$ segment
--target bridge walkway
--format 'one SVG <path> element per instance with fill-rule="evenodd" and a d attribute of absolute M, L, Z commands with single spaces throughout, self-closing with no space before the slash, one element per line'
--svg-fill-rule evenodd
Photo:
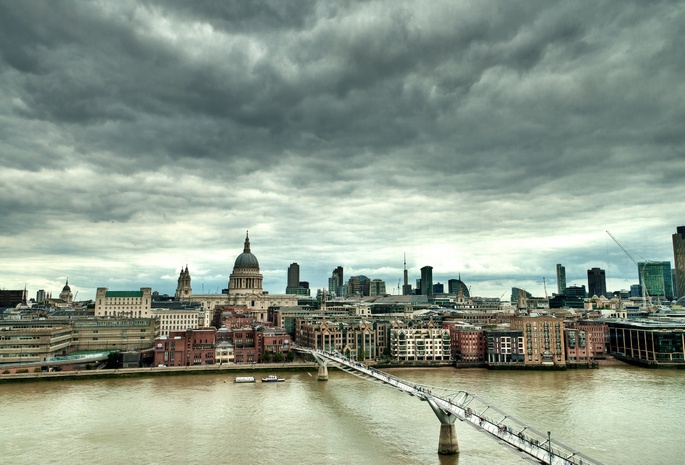
<path fill-rule="evenodd" d="M 461 421 L 473 427 L 532 463 L 540 463 L 552 465 L 603 465 L 602 463 L 552 438 L 550 433 L 545 434 L 504 412 L 478 396 L 463 390 L 455 391 L 444 388 L 414 383 L 351 360 L 338 353 L 297 347 L 298 351 L 309 353 L 317 359 L 321 358 L 333 363 L 342 370 L 363 378 L 375 380 L 428 402 L 434 410 L 438 409 L 446 415 L 453 415 Z"/>

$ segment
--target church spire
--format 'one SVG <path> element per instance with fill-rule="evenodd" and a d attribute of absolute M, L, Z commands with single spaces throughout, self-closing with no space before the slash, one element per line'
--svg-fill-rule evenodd
<path fill-rule="evenodd" d="M 250 253 L 250 246 L 249 235 L 249 231 L 246 231 L 246 237 L 244 247 L 244 253 Z"/>

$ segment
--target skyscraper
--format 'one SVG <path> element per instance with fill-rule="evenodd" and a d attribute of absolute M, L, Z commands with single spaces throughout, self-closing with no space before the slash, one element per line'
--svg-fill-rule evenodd
<path fill-rule="evenodd" d="M 297 288 L 299 285 L 299 266 L 297 263 L 293 263 L 288 267 L 287 278 L 287 288 Z"/>
<path fill-rule="evenodd" d="M 333 293 L 337 296 L 340 297 L 344 295 L 343 266 L 339 266 L 332 271 L 332 276 L 329 280 L 329 292 Z"/>
<path fill-rule="evenodd" d="M 595 267 L 594 268 L 587 270 L 588 286 L 588 295 L 592 297 L 593 296 L 607 296 L 605 270 Z"/>
<path fill-rule="evenodd" d="M 675 275 L 674 281 L 675 287 L 675 297 L 677 298 L 685 296 L 685 226 L 677 226 L 677 232 L 672 236 L 673 242 Z"/>
<path fill-rule="evenodd" d="M 433 295 L 432 266 L 425 266 L 421 268 L 421 295 L 426 295 L 432 297 Z"/>
<path fill-rule="evenodd" d="M 566 288 L 566 280 L 565 267 L 560 264 L 556 264 L 557 286 L 557 292 L 559 295 L 563 295 Z"/>
<path fill-rule="evenodd" d="M 670 300 L 673 298 L 673 293 L 671 273 L 671 265 L 669 261 L 651 261 L 647 262 L 638 262 L 638 271 L 641 288 L 645 291 L 647 296 Z"/>

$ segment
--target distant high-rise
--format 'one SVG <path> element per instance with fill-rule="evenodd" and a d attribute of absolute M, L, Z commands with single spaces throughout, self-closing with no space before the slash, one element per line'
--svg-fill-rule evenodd
<path fill-rule="evenodd" d="M 329 280 L 329 292 L 333 293 L 339 297 L 344 295 L 344 290 L 343 267 L 339 266 L 332 271 L 332 276 Z"/>
<path fill-rule="evenodd" d="M 470 296 L 468 288 L 463 281 L 459 278 L 460 279 L 452 279 L 448 280 L 448 293 L 453 294 L 459 296 L 463 299 L 468 300 Z"/>
<path fill-rule="evenodd" d="M 287 277 L 287 281 L 286 294 L 305 295 L 310 295 L 309 283 L 305 281 L 300 281 L 300 271 L 298 263 L 293 263 L 288 267 Z"/>
<path fill-rule="evenodd" d="M 557 287 L 557 294 L 563 295 L 566 288 L 566 278 L 565 267 L 560 264 L 556 264 Z"/>
<path fill-rule="evenodd" d="M 421 268 L 421 295 L 426 295 L 430 297 L 433 296 L 433 287 L 432 272 L 433 266 L 425 266 Z"/>
<path fill-rule="evenodd" d="M 638 273 L 641 285 L 647 296 L 669 300 L 673 299 L 673 293 L 671 273 L 671 266 L 670 261 L 651 261 L 649 262 L 638 262 Z"/>
<path fill-rule="evenodd" d="M 673 242 L 675 276 L 674 278 L 675 294 L 676 299 L 685 295 L 685 226 L 677 226 L 677 232 L 672 236 Z"/>
<path fill-rule="evenodd" d="M 369 296 L 370 290 L 370 282 L 369 278 L 363 275 L 359 275 L 350 277 L 348 284 L 348 291 L 350 295 Z"/>
<path fill-rule="evenodd" d="M 600 297 L 601 296 L 607 296 L 606 281 L 605 270 L 595 267 L 594 268 L 587 270 L 588 286 L 588 295 Z"/>
<path fill-rule="evenodd" d="M 406 253 L 404 257 L 403 281 L 402 294 L 405 295 L 409 295 L 413 294 L 412 288 L 408 281 L 408 273 L 406 265 Z"/>
<path fill-rule="evenodd" d="M 288 267 L 287 278 L 287 287 L 291 288 L 295 288 L 299 286 L 300 273 L 299 272 L 299 266 L 297 263 L 293 263 Z"/>
<path fill-rule="evenodd" d="M 386 294 L 386 285 L 384 281 L 380 279 L 374 279 L 370 281 L 370 285 L 369 296 L 382 296 Z"/>

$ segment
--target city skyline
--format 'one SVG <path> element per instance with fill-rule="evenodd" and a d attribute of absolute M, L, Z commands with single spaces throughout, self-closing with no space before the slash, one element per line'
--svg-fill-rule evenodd
<path fill-rule="evenodd" d="M 355 274 L 384 280 L 391 294 L 402 284 L 405 252 L 410 284 L 430 265 L 435 284 L 461 276 L 473 295 L 496 297 L 516 286 L 540 296 L 555 290 L 556 263 L 564 264 L 568 286 L 587 284 L 586 270 L 596 267 L 606 270 L 607 290 L 627 289 L 638 281 L 636 266 L 605 233 L 610 230 L 637 259 L 674 262 L 671 236 L 685 221 L 678 216 L 685 164 L 681 123 L 685 117 L 685 60 L 678 45 L 685 14 L 678 4 L 506 2 L 374 2 L 335 4 L 324 2 L 261 2 L 248 9 L 220 2 L 189 6 L 182 3 L 125 1 L 112 3 L 3 2 L 0 6 L 0 120 L 0 157 L 4 170 L 0 208 L 0 288 L 59 293 L 67 278 L 78 299 L 94 298 L 96 287 L 126 290 L 146 286 L 173 296 L 179 269 L 189 264 L 194 292 L 221 292 L 249 229 L 267 292 L 283 293 L 287 284 L 287 267 L 295 261 L 312 290 L 327 288 L 332 269 L 343 266 L 346 279 Z"/>

